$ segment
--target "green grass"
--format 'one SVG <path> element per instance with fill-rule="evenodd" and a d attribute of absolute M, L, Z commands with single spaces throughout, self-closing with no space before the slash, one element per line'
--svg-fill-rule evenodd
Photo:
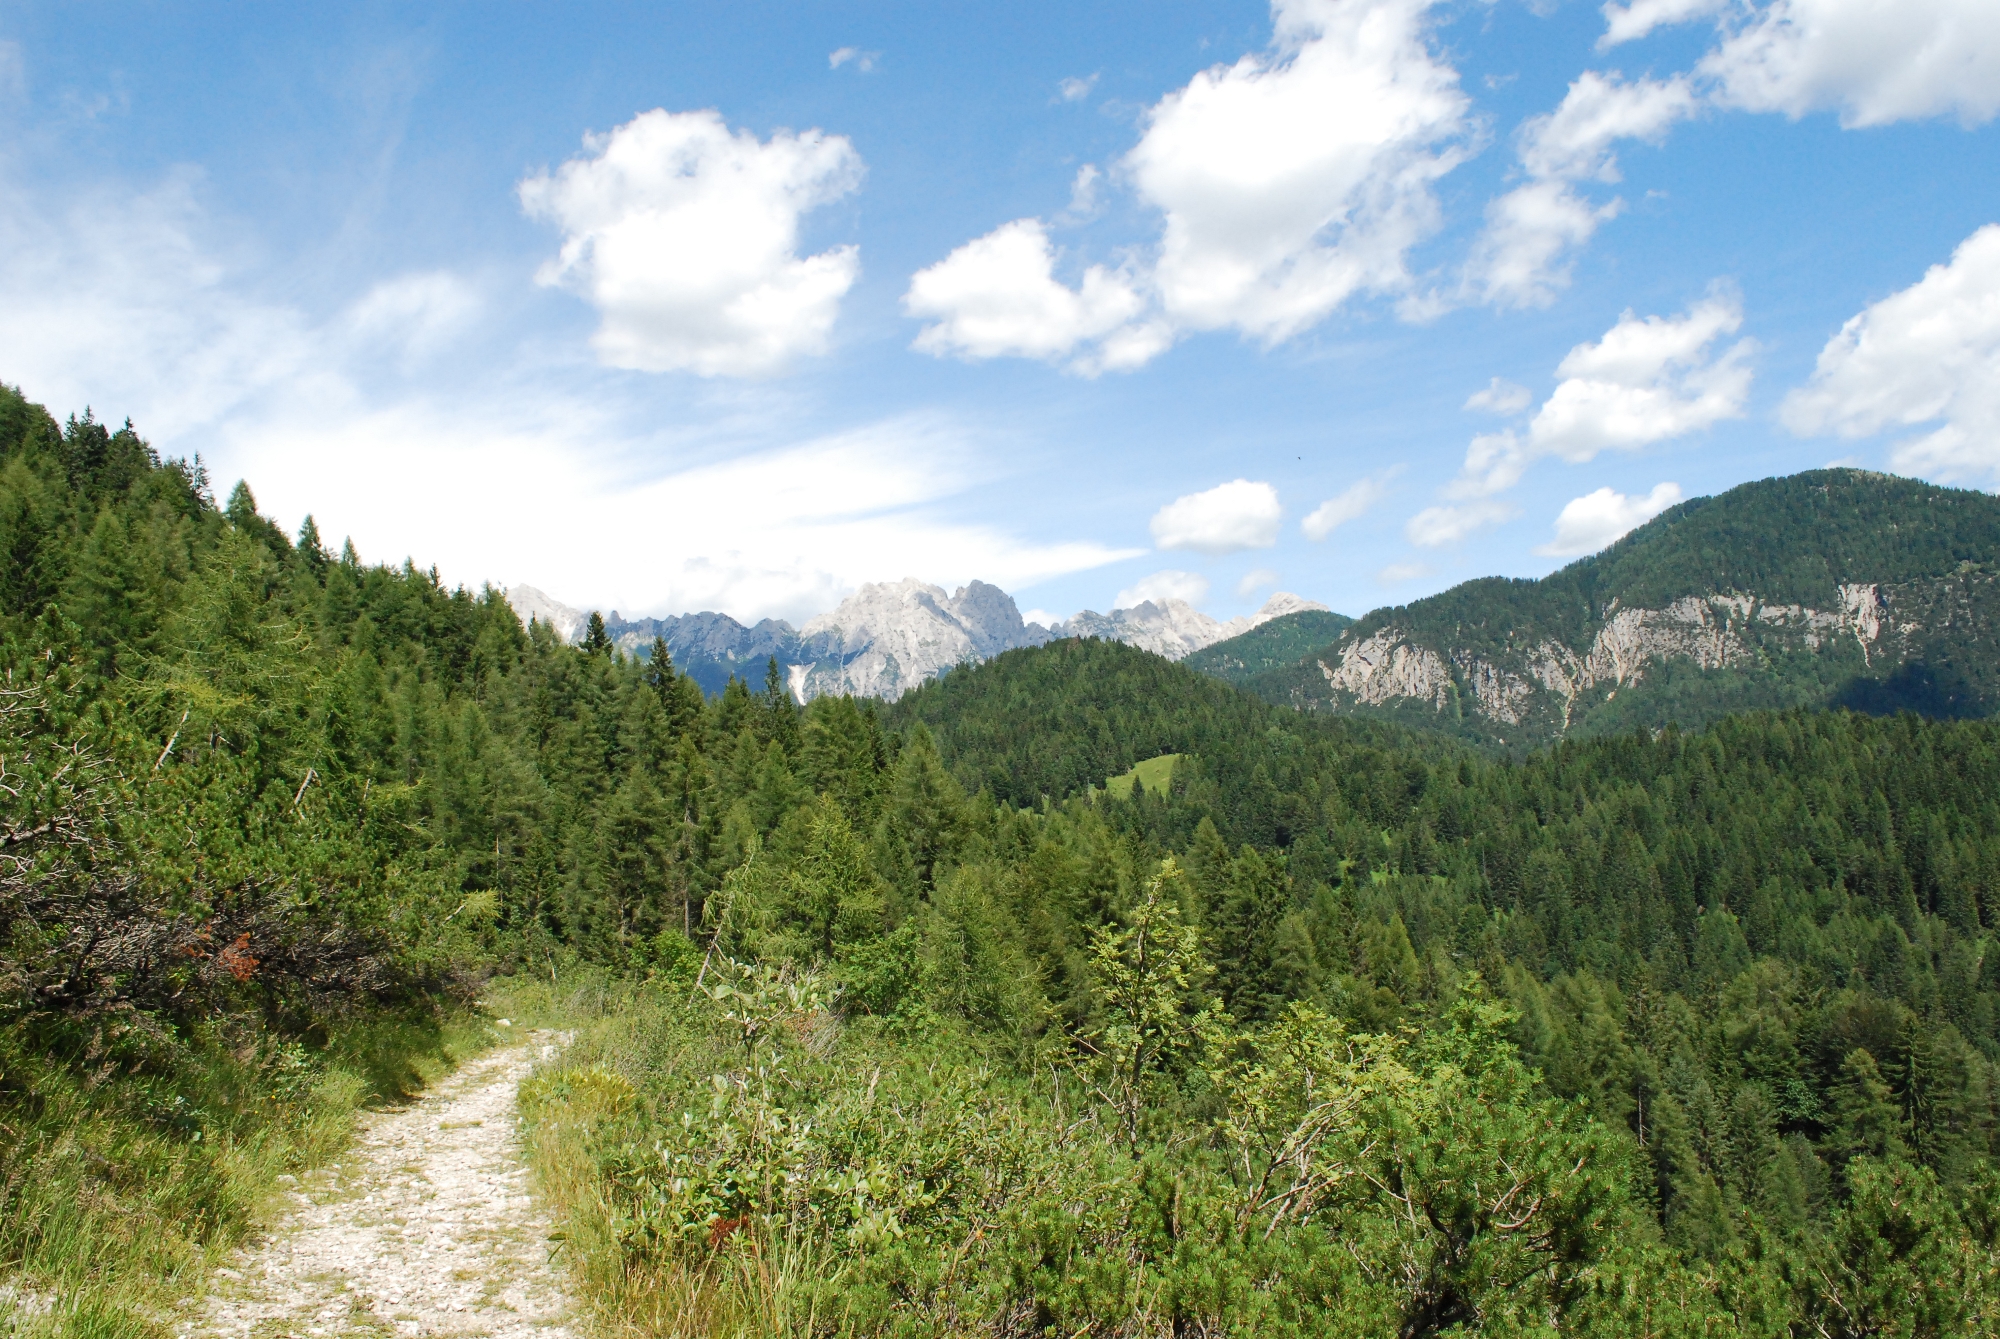
<path fill-rule="evenodd" d="M 1139 762 L 1129 772 L 1108 779 L 1105 788 L 1114 798 L 1131 799 L 1135 783 L 1147 793 L 1164 796 L 1169 792 L 1174 767 L 1183 755 L 1178 753 L 1169 753 Z"/>
<path fill-rule="evenodd" d="M 186 1327 L 176 1309 L 204 1292 L 209 1274 L 274 1208 L 281 1176 L 317 1167 L 348 1145 L 359 1110 L 407 1098 L 492 1042 L 487 1022 L 469 1013 L 378 1018 L 339 1029 L 317 1050 L 224 1020 L 191 1037 L 126 1038 L 93 1056 L 102 1039 L 26 1037 L 17 1029 L 0 1029 L 0 1336 L 22 1339 L 163 1339 Z"/>

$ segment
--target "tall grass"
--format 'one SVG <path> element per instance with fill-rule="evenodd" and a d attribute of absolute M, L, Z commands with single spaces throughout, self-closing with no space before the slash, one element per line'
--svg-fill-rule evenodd
<path fill-rule="evenodd" d="M 211 1271 L 274 1208 L 281 1177 L 309 1170 L 336 1155 L 349 1142 L 357 1113 L 367 1106 L 402 1101 L 492 1039 L 485 1021 L 469 1014 L 442 1016 L 414 1012 L 335 1029 L 317 1049 L 221 1021 L 192 1038 L 154 1039 L 134 1050 L 94 1056 L 99 1039 L 29 1037 L 0 1029 L 0 1334 L 21 1339 L 154 1339 L 175 1333 L 174 1313 L 197 1296 Z"/>
<path fill-rule="evenodd" d="M 557 1247 L 596 1333 L 620 1339 L 661 1336 L 709 1339 L 770 1339 L 822 1332 L 817 1308 L 838 1288 L 842 1268 L 811 1240 L 746 1225 L 716 1251 L 694 1259 L 680 1252 L 660 1257 L 628 1250 L 625 1223 L 603 1173 L 600 1154 L 606 1140 L 616 1140 L 655 1077 L 673 1070 L 705 1073 L 728 1064 L 727 1057 L 713 1053 L 714 1039 L 690 1023 L 669 988 L 588 975 L 561 986 L 522 977 L 488 992 L 495 1006 L 527 1024 L 564 1029 L 575 1038 L 562 1054 L 524 1084 L 521 1100 L 527 1154 L 538 1185 L 558 1219 Z"/>

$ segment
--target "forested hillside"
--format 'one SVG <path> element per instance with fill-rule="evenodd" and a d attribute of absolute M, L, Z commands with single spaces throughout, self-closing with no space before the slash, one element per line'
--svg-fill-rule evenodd
<path fill-rule="evenodd" d="M 1185 660 L 1188 666 L 1238 685 L 1262 673 L 1294 665 L 1330 643 L 1356 621 L 1345 615 L 1318 610 L 1308 610 L 1275 618 L 1246 632 L 1191 653 Z"/>
<path fill-rule="evenodd" d="M 1521 751 L 1554 740 L 1675 723 L 1690 729 L 1743 710 L 1846 705 L 1873 711 L 1917 710 L 1934 716 L 1984 716 L 2000 702 L 2000 502 L 1986 494 L 1849 469 L 1830 469 L 1754 483 L 1674 507 L 1606 549 L 1540 580 L 1482 579 L 1405 606 L 1374 611 L 1310 656 L 1247 681 L 1254 692 L 1299 709 L 1394 719 Z"/>
<path fill-rule="evenodd" d="M 241 487 L 218 506 L 199 467 L 157 459 L 135 431 L 49 416 L 0 392 L 0 540 L 6 694 L 0 701 L 0 1258 L 13 1281 L 68 1299 L 31 1323 L 74 1335 L 177 1333 L 170 1312 L 112 1287 L 136 1271 L 183 1272 L 252 1223 L 267 1176 L 337 1148 L 339 1117 L 368 1091 L 393 1092 L 483 984 L 580 1031 L 576 1046 L 523 1092 L 530 1149 L 566 1220 L 559 1249 L 595 1303 L 640 1334 L 1961 1334 L 2000 1328 L 2000 799 L 2000 725 L 1800 710 L 1579 742 L 1510 762 L 1436 734 L 1290 712 L 1134 648 L 1072 639 L 956 670 L 886 709 L 831 696 L 797 707 L 776 672 L 707 701 L 661 646 L 646 663 L 522 627 L 505 602 L 277 530 Z M 1106 779 L 1178 752 L 1169 791 L 1107 795 Z"/>

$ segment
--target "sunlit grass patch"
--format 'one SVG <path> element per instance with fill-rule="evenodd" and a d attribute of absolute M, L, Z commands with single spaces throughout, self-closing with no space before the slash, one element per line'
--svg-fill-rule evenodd
<path fill-rule="evenodd" d="M 1128 772 L 1108 779 L 1105 786 L 1107 793 L 1117 799 L 1131 799 L 1135 784 L 1148 794 L 1163 796 L 1169 793 L 1174 767 L 1184 755 L 1177 753 L 1169 753 L 1139 762 Z"/>

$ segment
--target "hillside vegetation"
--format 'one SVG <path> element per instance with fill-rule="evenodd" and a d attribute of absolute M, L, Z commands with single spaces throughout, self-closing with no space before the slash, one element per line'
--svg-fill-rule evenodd
<path fill-rule="evenodd" d="M 1260 674 L 1294 665 L 1332 642 L 1356 620 L 1343 614 L 1309 610 L 1275 618 L 1247 632 L 1192 653 L 1183 661 L 1190 667 L 1238 685 Z"/>
<path fill-rule="evenodd" d="M 886 709 L 831 696 L 797 707 L 777 670 L 707 701 L 661 645 L 646 662 L 524 630 L 504 601 L 277 531 L 242 487 L 218 507 L 198 467 L 157 459 L 139 437 L 0 397 L 6 796 L 0 850 L 0 1253 L 12 1285 L 58 1302 L 26 1325 L 73 1336 L 178 1333 L 168 1293 L 251 1225 L 269 1178 L 337 1148 L 345 1114 L 478 1040 L 465 1011 L 480 988 L 580 1035 L 521 1098 L 540 1183 L 564 1213 L 559 1250 L 606 1327 L 647 1334 L 899 1335 L 1990 1334 L 2000 1330 L 2000 725 L 1796 710 L 1570 743 L 1516 763 L 1393 725 L 1299 715 L 1131 647 L 1072 639 L 956 670 Z M 1108 795 L 1105 780 L 1175 753 L 1168 789 Z"/>
<path fill-rule="evenodd" d="M 1374 611 L 1304 659 L 1245 681 L 1268 700 L 1309 710 L 1392 719 L 1520 750 L 1561 737 L 1583 737 L 1675 723 L 1691 729 L 1737 711 L 1842 705 L 1879 712 L 1912 709 L 1939 716 L 1984 716 L 2000 702 L 2000 499 L 1847 468 L 1760 481 L 1676 506 L 1602 552 L 1539 580 L 1481 579 L 1411 604 Z"/>

